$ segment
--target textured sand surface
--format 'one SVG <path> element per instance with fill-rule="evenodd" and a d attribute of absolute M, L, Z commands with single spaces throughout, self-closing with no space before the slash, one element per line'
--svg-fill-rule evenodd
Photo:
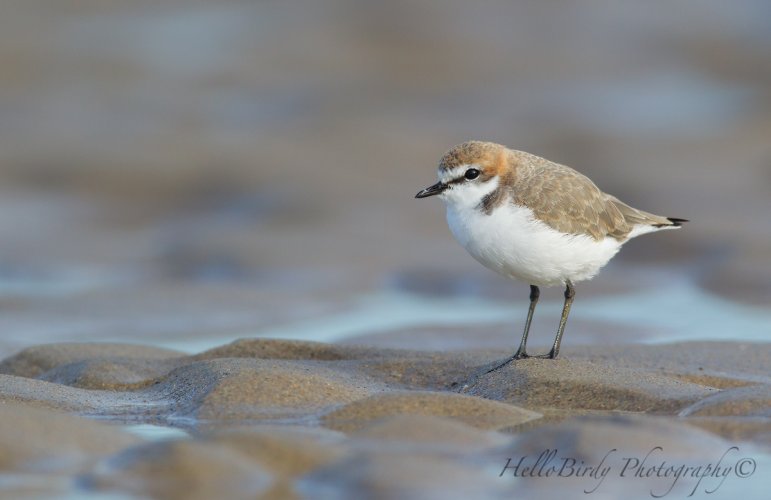
<path fill-rule="evenodd" d="M 561 457 L 595 464 L 604 458 L 619 470 L 625 457 L 644 455 L 659 445 L 661 458 L 693 465 L 738 446 L 729 457 L 766 457 L 771 450 L 770 379 L 771 346 L 765 344 L 691 343 L 668 346 L 623 346 L 569 348 L 559 360 L 529 359 L 515 362 L 489 374 L 486 368 L 507 353 L 483 351 L 460 353 L 415 351 L 262 339 L 240 341 L 190 356 L 167 350 L 115 344 L 52 344 L 29 348 L 0 362 L 0 467 L 12 476 L 27 478 L 9 490 L 22 495 L 93 491 L 165 498 L 206 498 L 216 494 L 231 498 L 332 496 L 393 498 L 405 495 L 501 497 L 523 491 L 532 494 L 565 494 L 596 486 L 605 494 L 667 490 L 666 478 L 632 485 L 614 476 L 602 482 L 576 477 L 555 483 L 537 477 L 509 478 L 504 467 L 510 457 L 533 461 L 543 450 L 558 449 Z M 145 442 L 115 424 L 131 422 L 171 426 L 187 430 L 191 437 Z M 759 476 L 734 480 L 722 491 L 740 491 Z M 694 483 L 683 480 L 674 491 L 683 492 Z"/>

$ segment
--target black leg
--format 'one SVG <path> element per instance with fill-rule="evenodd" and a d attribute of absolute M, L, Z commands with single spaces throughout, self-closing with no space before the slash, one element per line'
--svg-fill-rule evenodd
<path fill-rule="evenodd" d="M 530 285 L 530 303 L 524 330 L 519 347 L 513 358 L 518 359 L 528 358 L 526 347 L 528 337 L 534 311 L 539 298 L 540 292 L 539 288 L 534 285 Z"/>
<path fill-rule="evenodd" d="M 520 345 L 515 354 L 487 371 L 486 373 L 490 373 L 499 369 L 514 360 L 519 359 L 524 359 L 530 357 L 526 352 L 526 344 L 533 315 L 540 293 L 538 286 L 530 285 L 531 292 L 530 295 L 530 304 L 523 334 Z"/>
<path fill-rule="evenodd" d="M 550 359 L 555 359 L 559 353 L 560 345 L 564 330 L 570 310 L 575 294 L 575 288 L 569 280 L 566 280 L 566 288 L 564 294 L 565 299 L 560 322 L 555 340 L 552 348 L 548 356 Z"/>

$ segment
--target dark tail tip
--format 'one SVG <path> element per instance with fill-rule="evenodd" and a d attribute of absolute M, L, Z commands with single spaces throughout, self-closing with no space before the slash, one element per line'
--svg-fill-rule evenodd
<path fill-rule="evenodd" d="M 667 220 L 672 224 L 653 224 L 653 227 L 658 227 L 656 228 L 665 227 L 678 227 L 682 226 L 685 222 L 689 222 L 690 221 L 686 219 L 676 218 L 667 218 Z"/>
<path fill-rule="evenodd" d="M 671 225 L 678 227 L 689 221 L 688 219 L 676 218 L 668 218 L 670 217 L 666 218 L 673 224 Z"/>

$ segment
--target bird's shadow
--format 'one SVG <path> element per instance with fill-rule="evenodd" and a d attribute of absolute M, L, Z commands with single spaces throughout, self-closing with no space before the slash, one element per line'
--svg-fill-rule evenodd
<path fill-rule="evenodd" d="M 466 379 L 453 381 L 448 388 L 451 391 L 463 394 L 468 393 L 480 380 L 516 363 L 521 360 L 516 359 L 510 356 L 510 357 L 499 359 L 474 368 Z"/>

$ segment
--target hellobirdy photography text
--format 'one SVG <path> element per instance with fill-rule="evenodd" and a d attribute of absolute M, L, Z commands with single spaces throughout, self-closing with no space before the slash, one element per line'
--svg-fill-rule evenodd
<path fill-rule="evenodd" d="M 598 492 L 608 477 L 632 481 L 650 481 L 652 485 L 646 486 L 652 498 L 664 498 L 678 487 L 690 497 L 698 493 L 712 494 L 718 491 L 726 481 L 747 479 L 756 472 L 757 466 L 755 459 L 742 454 L 738 446 L 733 446 L 713 457 L 705 457 L 700 461 L 679 462 L 675 459 L 667 458 L 664 447 L 656 446 L 643 455 L 623 453 L 614 448 L 607 451 L 601 459 L 593 463 L 576 457 L 560 454 L 558 449 L 546 449 L 538 454 L 507 458 L 498 476 L 535 479 L 567 478 L 581 482 L 579 486 L 586 495 Z"/>

